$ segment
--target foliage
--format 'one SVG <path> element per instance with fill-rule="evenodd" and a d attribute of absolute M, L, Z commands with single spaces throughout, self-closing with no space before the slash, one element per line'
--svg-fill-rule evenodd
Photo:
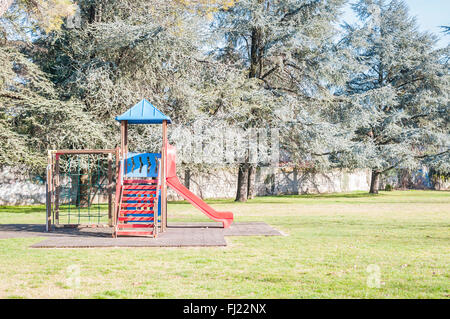
<path fill-rule="evenodd" d="M 0 48 L 0 60 L 3 64 L 3 72 L 0 84 L 1 135 L 3 139 L 1 164 L 14 166 L 18 164 L 24 165 L 32 171 L 41 173 L 46 164 L 46 150 L 50 148 L 69 148 L 102 146 L 104 138 L 101 127 L 98 123 L 92 122 L 89 113 L 84 112 L 79 102 L 70 100 L 64 101 L 59 100 L 54 88 L 47 75 L 14 47 L 4 46 Z"/>
<path fill-rule="evenodd" d="M 5 0 L 0 7 L 0 16 L 2 19 L 1 23 L 4 27 L 4 31 L 17 34 L 24 34 L 24 30 L 35 30 L 40 27 L 43 31 L 48 32 L 59 29 L 64 19 L 75 14 L 77 8 L 71 0 Z"/>
<path fill-rule="evenodd" d="M 296 0 L 231 0 L 122 1 L 79 0 L 76 7 L 68 0 L 33 1 L 17 0 L 4 7 L 8 10 L 0 16 L 1 37 L 0 58 L 0 136 L 2 140 L 0 166 L 20 162 L 32 171 L 42 171 L 45 164 L 45 150 L 52 148 L 114 147 L 119 143 L 118 128 L 114 118 L 143 98 L 147 98 L 180 125 L 205 128 L 204 132 L 215 130 L 219 136 L 227 126 L 246 129 L 278 127 L 283 160 L 297 166 L 322 170 L 337 166 L 344 168 L 367 167 L 379 174 L 395 167 L 412 169 L 424 164 L 442 172 L 450 171 L 448 124 L 448 65 L 449 47 L 435 50 L 435 35 L 420 32 L 403 1 L 362 0 L 352 5 L 360 20 L 356 25 L 338 25 L 344 0 Z M 130 150 L 158 150 L 160 141 L 160 128 L 131 126 Z M 181 148 L 189 143 L 184 134 L 174 130 L 169 138 Z"/>
<path fill-rule="evenodd" d="M 205 101 L 204 95 L 208 93 L 204 88 L 214 81 L 214 75 L 221 72 L 209 72 L 207 76 L 213 76 L 208 81 L 204 78 L 207 71 L 216 65 L 204 63 L 198 49 L 200 41 L 197 34 L 199 18 L 190 15 L 180 18 L 178 7 L 164 1 L 155 1 L 150 3 L 146 1 L 116 1 L 104 2 L 80 1 L 81 24 L 79 28 L 64 28 L 34 42 L 40 48 L 33 57 L 44 71 L 52 74 L 52 79 L 64 98 L 75 97 L 83 102 L 85 111 L 90 112 L 97 121 L 102 123 L 108 130 L 109 140 L 113 143 L 118 141 L 114 117 L 123 112 L 139 100 L 145 97 L 149 99 L 176 122 L 182 124 L 194 118 L 201 106 L 200 101 Z M 144 127 L 133 127 L 133 137 L 130 142 L 133 148 L 153 147 L 149 143 L 152 133 Z M 152 139 L 152 144 L 157 143 L 158 139 Z"/>
<path fill-rule="evenodd" d="M 434 46 L 436 39 L 432 34 L 419 32 L 415 19 L 410 17 L 406 5 L 401 1 L 376 1 L 362 0 L 352 6 L 362 21 L 356 25 L 345 25 L 346 35 L 342 42 L 350 51 L 348 69 L 350 80 L 337 93 L 349 97 L 348 102 L 344 104 L 341 111 L 348 116 L 350 122 L 355 124 L 352 151 L 341 156 L 348 166 L 370 167 L 375 173 L 381 173 L 396 167 L 413 169 L 424 163 L 447 170 L 449 160 L 448 101 L 449 87 L 448 64 L 448 48 L 436 50 Z"/>
<path fill-rule="evenodd" d="M 251 120 L 254 113 L 258 120 L 248 121 L 248 126 L 265 126 L 269 124 L 280 127 L 283 149 L 289 153 L 291 162 L 299 164 L 314 161 L 315 165 L 326 164 L 327 158 L 319 155 L 337 147 L 344 147 L 345 133 L 339 123 L 332 123 L 328 109 L 337 103 L 330 86 L 343 83 L 344 79 L 336 67 L 337 63 L 334 43 L 336 39 L 337 31 L 335 27 L 343 1 L 239 1 L 231 8 L 218 14 L 214 24 L 216 36 L 220 36 L 226 45 L 213 51 L 217 59 L 232 61 L 237 67 L 245 70 L 253 84 L 266 91 L 268 98 L 264 101 L 258 101 L 259 107 L 250 108 L 247 118 Z"/>

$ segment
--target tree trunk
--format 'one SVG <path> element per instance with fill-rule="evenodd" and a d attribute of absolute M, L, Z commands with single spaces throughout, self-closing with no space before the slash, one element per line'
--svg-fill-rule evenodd
<path fill-rule="evenodd" d="M 371 179 L 370 189 L 369 193 L 374 194 L 378 194 L 379 184 L 381 173 L 380 171 L 372 170 Z"/>
<path fill-rule="evenodd" d="M 238 173 L 238 178 L 237 193 L 235 201 L 245 202 L 247 200 L 248 190 L 248 177 L 249 167 L 247 163 L 241 163 L 239 164 Z"/>
<path fill-rule="evenodd" d="M 255 181 L 256 169 L 255 165 L 249 165 L 248 172 L 247 194 L 247 196 L 248 199 L 253 199 L 255 196 Z"/>
<path fill-rule="evenodd" d="M 81 169 L 81 173 L 80 180 L 78 186 L 78 190 L 77 207 L 89 207 L 90 202 L 89 201 L 90 197 L 89 190 L 90 182 L 89 175 L 86 169 Z"/>
<path fill-rule="evenodd" d="M 254 193 L 254 184 L 253 180 L 254 178 L 254 173 L 250 172 L 255 168 L 250 169 L 250 165 L 248 162 L 248 155 L 244 163 L 239 163 L 238 180 L 237 190 L 236 201 L 245 202 L 249 197 L 253 199 Z M 261 70 L 262 56 L 263 34 L 261 27 L 253 27 L 251 37 L 250 57 L 249 74 L 249 78 L 256 78 L 260 76 L 259 71 Z M 258 3 L 262 3 L 262 0 L 258 0 Z"/>
<path fill-rule="evenodd" d="M 260 58 L 259 56 L 260 36 L 260 32 L 259 28 L 253 28 L 252 31 L 251 42 L 250 59 L 249 74 L 249 78 L 253 78 L 257 77 L 258 66 Z"/>

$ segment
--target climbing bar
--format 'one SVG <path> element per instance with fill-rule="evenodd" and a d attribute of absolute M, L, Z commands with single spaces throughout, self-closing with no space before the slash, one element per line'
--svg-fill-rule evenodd
<path fill-rule="evenodd" d="M 124 231 L 120 231 L 119 235 L 120 234 L 122 236 L 153 236 L 153 232 L 152 231 L 146 232 L 148 231 L 128 231 L 130 232 Z"/>
<path fill-rule="evenodd" d="M 119 229 L 136 228 L 152 228 L 155 226 L 152 224 L 119 224 L 118 227 Z"/>
<path fill-rule="evenodd" d="M 156 189 L 157 186 L 155 185 L 124 185 L 124 190 L 149 190 Z"/>
<path fill-rule="evenodd" d="M 152 203 L 121 203 L 121 207 L 152 207 L 155 205 Z"/>
<path fill-rule="evenodd" d="M 136 222 L 141 221 L 153 221 L 154 219 L 154 217 L 123 217 L 119 216 L 119 221 L 131 222 L 136 221 Z"/>
<path fill-rule="evenodd" d="M 132 202 L 153 202 L 155 201 L 155 197 L 132 197 L 124 196 L 123 199 L 123 201 Z"/>
<path fill-rule="evenodd" d="M 156 195 L 156 191 L 134 190 L 124 190 L 123 193 L 123 195 L 128 195 L 133 194 L 137 195 L 140 194 L 144 195 L 149 194 Z"/>
<path fill-rule="evenodd" d="M 75 150 L 69 149 L 68 149 L 64 149 L 60 150 L 52 150 L 49 152 L 53 152 L 51 153 L 59 155 L 68 154 L 104 154 L 115 153 L 116 151 L 116 149 L 101 149 L 103 150 L 97 149 Z"/>
<path fill-rule="evenodd" d="M 124 179 L 123 183 L 126 184 L 156 184 L 157 182 L 157 180 L 156 179 L 152 179 L 146 180 L 145 179 L 141 180 L 136 180 Z"/>
<path fill-rule="evenodd" d="M 119 216 L 123 216 L 122 217 L 130 215 L 136 215 L 137 217 L 142 216 L 142 217 L 149 216 L 153 216 L 154 214 L 154 212 L 149 210 L 129 210 L 125 211 L 121 210 L 119 213 Z"/>

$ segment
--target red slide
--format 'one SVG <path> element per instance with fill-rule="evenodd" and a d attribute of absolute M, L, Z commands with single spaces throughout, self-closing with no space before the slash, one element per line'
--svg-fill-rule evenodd
<path fill-rule="evenodd" d="M 224 228 L 228 228 L 232 224 L 233 220 L 233 213 L 229 212 L 218 212 L 216 211 L 188 189 L 181 183 L 176 175 L 176 148 L 168 143 L 167 145 L 167 175 L 166 179 L 168 186 L 169 186 L 185 199 L 200 210 L 211 219 L 222 223 Z"/>

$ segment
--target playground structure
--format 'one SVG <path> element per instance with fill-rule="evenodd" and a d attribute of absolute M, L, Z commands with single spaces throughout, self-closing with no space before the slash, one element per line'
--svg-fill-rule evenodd
<path fill-rule="evenodd" d="M 49 230 L 52 223 L 55 227 L 88 223 L 100 224 L 105 221 L 109 225 L 113 225 L 113 199 L 114 171 L 117 164 L 113 162 L 113 155 L 117 160 L 119 148 L 108 150 L 57 150 L 48 152 L 47 181 L 46 185 L 47 191 L 47 230 Z M 107 206 L 103 205 L 106 198 Z"/>
<path fill-rule="evenodd" d="M 233 221 L 233 214 L 229 212 L 219 212 L 215 210 L 194 194 L 181 183 L 176 174 L 176 148 L 167 142 L 167 125 L 171 123 L 171 119 L 146 100 L 144 99 L 115 119 L 120 123 L 121 142 L 119 148 L 106 150 L 52 150 L 48 152 L 47 181 L 47 217 L 46 230 L 51 231 L 53 227 L 75 227 L 83 224 L 86 219 L 89 225 L 114 227 L 113 237 L 122 236 L 137 236 L 156 237 L 167 230 L 167 185 L 214 221 L 221 222 L 224 228 L 229 227 Z M 160 153 L 144 153 L 128 152 L 128 125 L 137 125 L 139 124 L 162 124 L 162 147 Z M 100 203 L 102 195 L 107 198 L 107 213 Z M 70 156 L 77 156 L 75 170 Z M 92 204 L 97 200 L 96 209 L 91 209 Z M 69 157 L 62 166 L 61 158 Z M 65 217 L 65 223 L 61 223 L 61 217 Z M 93 170 L 91 163 L 96 163 Z"/>

